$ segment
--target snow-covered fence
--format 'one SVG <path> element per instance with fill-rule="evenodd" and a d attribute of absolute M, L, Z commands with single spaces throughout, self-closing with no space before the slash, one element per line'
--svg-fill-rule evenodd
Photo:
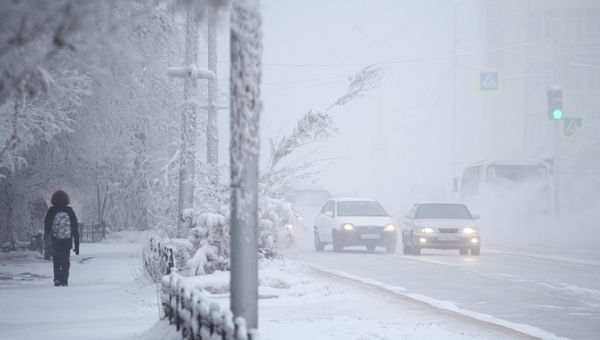
<path fill-rule="evenodd" d="M 247 330 L 245 318 L 240 317 L 234 318 L 230 310 L 221 310 L 220 305 L 201 296 L 198 290 L 187 287 L 182 276 L 173 272 L 162 279 L 161 301 L 165 317 L 181 332 L 183 339 L 206 340 L 259 340 L 258 330 Z"/>
<path fill-rule="evenodd" d="M 171 247 L 162 245 L 158 239 L 151 237 L 150 236 L 144 249 L 143 263 L 145 271 L 155 282 L 159 282 L 160 278 L 171 273 L 173 268 L 176 268 L 177 262 L 176 264 L 175 250 Z"/>

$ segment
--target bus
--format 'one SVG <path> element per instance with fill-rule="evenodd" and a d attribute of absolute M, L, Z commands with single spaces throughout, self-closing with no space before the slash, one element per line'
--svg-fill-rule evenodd
<path fill-rule="evenodd" d="M 511 158 L 494 158 L 481 161 L 471 164 L 464 169 L 460 184 L 460 196 L 462 201 L 482 213 L 507 215 L 511 217 L 524 217 L 529 219 L 535 215 L 548 215 L 552 210 L 553 194 L 551 176 L 551 169 L 548 164 L 541 159 L 521 157 Z"/>

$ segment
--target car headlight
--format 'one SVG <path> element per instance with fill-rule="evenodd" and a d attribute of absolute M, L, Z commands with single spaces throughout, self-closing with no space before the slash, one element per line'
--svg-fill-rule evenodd
<path fill-rule="evenodd" d="M 395 231 L 395 226 L 392 224 L 388 224 L 384 227 L 384 231 L 389 232 Z"/>
<path fill-rule="evenodd" d="M 293 225 L 291 224 L 286 224 L 286 228 L 288 229 L 292 229 Z"/>
<path fill-rule="evenodd" d="M 475 228 L 473 228 L 467 227 L 462 230 L 462 233 L 467 234 L 477 234 L 479 233 L 479 229 Z"/>
<path fill-rule="evenodd" d="M 345 224 L 342 226 L 343 230 L 349 231 L 354 230 L 354 226 L 351 224 Z"/>
<path fill-rule="evenodd" d="M 416 229 L 417 233 L 425 233 L 429 234 L 431 233 L 435 233 L 435 230 L 433 228 L 427 227 L 421 227 Z"/>

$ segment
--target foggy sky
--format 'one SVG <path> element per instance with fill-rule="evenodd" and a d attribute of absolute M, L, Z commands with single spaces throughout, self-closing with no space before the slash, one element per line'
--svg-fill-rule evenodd
<path fill-rule="evenodd" d="M 388 209 L 397 210 L 411 185 L 444 185 L 449 193 L 453 174 L 460 174 L 463 165 L 476 160 L 484 153 L 478 146 L 481 118 L 476 76 L 483 59 L 483 53 L 458 58 L 457 77 L 456 156 L 457 166 L 453 167 L 452 141 L 453 113 L 453 64 L 452 57 L 454 38 L 454 8 L 448 1 L 343 1 L 290 1 L 262 0 L 264 46 L 262 92 L 263 103 L 261 141 L 262 145 L 261 164 L 265 164 L 268 158 L 268 139 L 290 134 L 298 119 L 312 107 L 327 108 L 348 89 L 348 78 L 368 64 L 383 62 L 386 70 L 380 88 L 342 107 L 334 107 L 331 112 L 340 132 L 311 158 L 321 160 L 328 170 L 322 174 L 320 183 L 333 193 L 367 196 L 382 200 Z M 483 5 L 476 1 L 465 1 L 457 9 L 458 54 L 483 51 L 481 15 Z M 228 32 L 222 28 L 219 32 L 219 76 L 222 92 L 226 85 L 228 51 L 227 44 Z M 228 161 L 228 118 L 224 110 L 220 115 L 220 163 Z"/>

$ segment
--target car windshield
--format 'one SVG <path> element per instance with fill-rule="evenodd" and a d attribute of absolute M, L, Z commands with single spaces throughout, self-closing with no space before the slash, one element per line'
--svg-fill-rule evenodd
<path fill-rule="evenodd" d="M 324 202 L 331 198 L 329 192 L 325 190 L 295 190 L 293 196 L 289 198 L 289 201 L 296 206 L 317 207 L 322 206 Z"/>
<path fill-rule="evenodd" d="M 422 218 L 437 219 L 441 218 L 462 219 L 470 219 L 472 218 L 470 213 L 466 206 L 461 204 L 424 204 L 420 205 L 415 218 Z"/>
<path fill-rule="evenodd" d="M 341 201 L 337 203 L 337 215 L 340 216 L 387 216 L 386 212 L 381 206 L 378 202 L 372 201 Z"/>

